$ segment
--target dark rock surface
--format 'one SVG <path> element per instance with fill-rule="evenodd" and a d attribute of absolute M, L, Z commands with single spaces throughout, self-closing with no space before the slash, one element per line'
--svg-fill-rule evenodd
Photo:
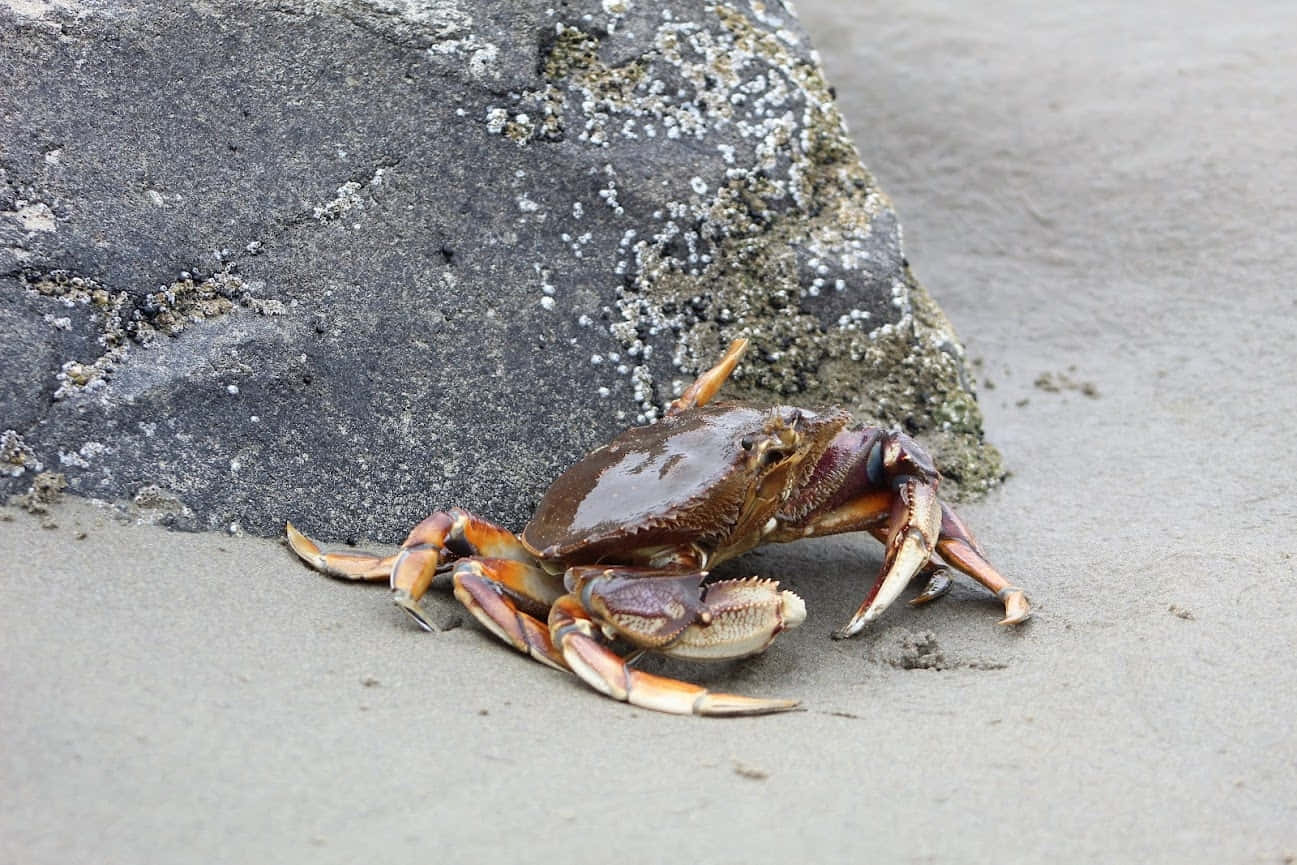
<path fill-rule="evenodd" d="M 862 421 L 903 425 L 933 447 L 950 479 L 977 490 L 999 478 L 998 456 L 981 442 L 981 422 L 957 338 L 903 260 L 896 216 L 852 146 L 803 29 L 782 5 L 693 3 L 338 0 L 188 4 L 0 3 L 0 315 L 6 337 L 0 359 L 0 492 L 23 492 L 40 473 L 63 473 L 70 492 L 155 510 L 173 525 L 277 534 L 288 516 L 317 536 L 396 539 L 433 508 L 461 504 L 516 528 L 560 468 L 626 426 L 647 421 L 736 335 L 754 342 L 729 394 L 851 407 Z"/>

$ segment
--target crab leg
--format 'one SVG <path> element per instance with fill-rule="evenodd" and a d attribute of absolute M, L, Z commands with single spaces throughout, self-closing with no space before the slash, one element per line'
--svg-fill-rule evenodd
<path fill-rule="evenodd" d="M 434 630 L 433 624 L 427 619 L 418 603 L 429 587 L 441 566 L 451 560 L 467 556 L 483 556 L 516 560 L 530 563 L 532 559 L 514 535 L 502 528 L 461 509 L 434 512 L 412 529 L 391 570 L 390 585 L 394 602 L 426 630 Z"/>
<path fill-rule="evenodd" d="M 318 545 L 288 522 L 285 526 L 286 535 L 291 548 L 300 558 L 313 568 L 328 575 L 341 579 L 374 581 L 387 580 L 398 555 L 382 557 L 370 553 L 345 551 L 323 552 Z"/>
<path fill-rule="evenodd" d="M 746 715 L 765 714 L 793 709 L 799 704 L 797 700 L 755 698 L 723 693 L 714 693 L 700 686 L 631 669 L 623 658 L 614 653 L 601 642 L 601 630 L 585 610 L 577 596 L 570 593 L 558 599 L 550 609 L 549 626 L 552 642 L 569 668 L 591 687 L 611 698 L 649 709 L 673 714 L 722 715 Z"/>
<path fill-rule="evenodd" d="M 404 542 L 399 553 L 386 557 L 354 552 L 322 552 L 317 544 L 288 523 L 286 531 L 290 546 L 310 566 L 331 576 L 348 579 L 377 581 L 387 579 L 393 592 L 393 601 L 426 630 L 436 630 L 417 604 L 438 572 L 450 561 L 467 556 L 478 556 L 511 560 L 534 564 L 533 559 L 515 535 L 500 527 L 461 509 L 434 512 L 414 527 Z"/>
<path fill-rule="evenodd" d="M 981 547 L 954 511 L 943 503 L 942 508 L 941 535 L 936 548 L 942 559 L 979 582 L 997 596 L 1004 603 L 1006 614 L 999 624 L 1009 625 L 1021 623 L 1031 617 L 1030 605 L 1023 590 L 1010 584 L 984 557 Z"/>
<path fill-rule="evenodd" d="M 747 338 L 738 338 L 731 342 L 727 350 L 718 363 L 698 377 L 681 396 L 671 403 L 666 411 L 666 416 L 674 416 L 692 408 L 705 405 L 712 399 L 735 368 L 748 345 Z"/>
<path fill-rule="evenodd" d="M 913 606 L 923 605 L 942 597 L 948 593 L 953 586 L 953 580 L 949 574 L 949 568 L 929 562 L 920 572 L 921 576 L 926 574 L 928 581 L 923 590 L 908 603 Z"/>
<path fill-rule="evenodd" d="M 459 560 L 453 572 L 454 594 L 482 625 L 520 651 L 543 663 L 566 672 L 568 668 L 560 654 L 555 651 L 547 625 L 530 613 L 544 614 L 551 602 L 562 594 L 561 583 L 534 565 L 508 559 L 471 557 Z M 523 611 L 520 606 L 526 606 L 531 612 Z"/>

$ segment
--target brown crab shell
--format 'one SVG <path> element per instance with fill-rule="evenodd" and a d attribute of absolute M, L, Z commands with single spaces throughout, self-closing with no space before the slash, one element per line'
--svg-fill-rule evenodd
<path fill-rule="evenodd" d="M 694 544 L 713 549 L 726 539 L 737 522 L 756 479 L 743 440 L 768 435 L 772 419 L 798 413 L 804 426 L 803 443 L 811 464 L 845 422 L 845 413 L 836 412 L 823 416 L 790 407 L 715 402 L 647 426 L 630 429 L 570 467 L 550 486 L 521 536 L 524 544 L 536 555 L 551 562 L 632 562 L 638 550 Z"/>

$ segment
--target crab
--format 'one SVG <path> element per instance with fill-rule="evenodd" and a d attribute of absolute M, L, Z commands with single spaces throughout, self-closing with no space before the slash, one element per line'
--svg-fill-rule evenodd
<path fill-rule="evenodd" d="M 601 694 L 645 708 L 676 714 L 753 715 L 794 709 L 799 701 L 728 694 L 633 668 L 633 660 L 644 650 L 695 661 L 739 658 L 763 652 L 780 632 L 801 625 L 807 613 L 802 599 L 772 580 L 756 577 L 704 582 L 711 568 L 761 544 L 858 531 L 871 533 L 887 546 L 883 566 L 857 611 L 833 637 L 853 637 L 881 615 L 916 576 L 925 576 L 928 584 L 911 603 L 926 603 L 949 591 L 952 581 L 935 556 L 982 584 L 1004 602 L 1006 626 L 1024 622 L 1031 614 L 1026 594 L 998 573 L 961 519 L 938 496 L 939 474 L 927 452 L 904 433 L 871 427 L 851 429 L 849 412 L 712 401 L 748 346 L 740 338 L 652 424 L 629 430 L 572 466 L 549 487 L 523 531 L 518 535 L 462 509 L 437 511 L 414 527 L 398 552 L 387 557 L 351 551 L 326 552 L 289 523 L 285 527 L 290 546 L 309 566 L 336 578 L 388 582 L 395 602 L 426 630 L 435 629 L 418 603 L 438 575 L 450 571 L 455 595 L 483 626 L 516 649 L 551 667 L 572 673 Z"/>

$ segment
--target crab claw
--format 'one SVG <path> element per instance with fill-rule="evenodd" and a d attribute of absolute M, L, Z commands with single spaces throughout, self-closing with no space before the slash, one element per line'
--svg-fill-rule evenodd
<path fill-rule="evenodd" d="M 565 662 L 580 679 L 604 695 L 639 707 L 671 714 L 714 716 L 735 716 L 768 714 L 796 709 L 800 704 L 796 699 L 757 698 L 734 694 L 714 692 L 697 685 L 630 669 L 622 658 L 610 651 L 578 624 L 570 626 L 552 615 L 550 625 L 557 638 L 555 642 Z"/>
<path fill-rule="evenodd" d="M 858 633 L 869 623 L 880 616 L 901 593 L 916 574 L 928 563 L 940 535 L 942 510 L 933 485 L 911 478 L 899 486 L 893 505 L 887 552 L 883 570 L 870 593 L 848 623 L 832 635 L 836 639 L 848 638 Z"/>
<path fill-rule="evenodd" d="M 578 592 L 561 597 L 550 607 L 549 624 L 552 645 L 566 666 L 589 686 L 611 698 L 651 710 L 684 715 L 754 715 L 792 710 L 799 701 L 713 692 L 701 686 L 633 669 L 606 645 L 609 629 L 630 642 L 675 657 L 712 659 L 741 657 L 764 649 L 779 631 L 798 625 L 805 615 L 804 603 L 793 592 L 779 590 L 773 581 L 753 579 L 724 581 L 708 587 L 706 600 L 697 598 L 697 583 L 703 574 L 628 577 L 628 570 L 591 567 L 567 572 Z M 601 620 L 594 619 L 579 596 L 585 595 Z M 687 626 L 679 627 L 683 616 L 694 620 Z M 643 615 L 630 613 L 633 604 Z"/>
<path fill-rule="evenodd" d="M 704 622 L 689 625 L 663 652 L 674 657 L 701 660 L 740 658 L 763 652 L 780 632 L 800 626 L 806 618 L 805 601 L 792 591 L 780 589 L 776 581 L 757 578 L 747 578 L 722 581 L 707 585 L 705 600 L 708 616 Z"/>
<path fill-rule="evenodd" d="M 833 633 L 834 639 L 844 639 L 856 635 L 868 624 L 880 616 L 902 592 L 915 574 L 928 560 L 930 552 L 917 532 L 912 532 L 905 536 L 891 560 L 891 566 L 885 571 L 871 596 L 844 627 Z"/>

